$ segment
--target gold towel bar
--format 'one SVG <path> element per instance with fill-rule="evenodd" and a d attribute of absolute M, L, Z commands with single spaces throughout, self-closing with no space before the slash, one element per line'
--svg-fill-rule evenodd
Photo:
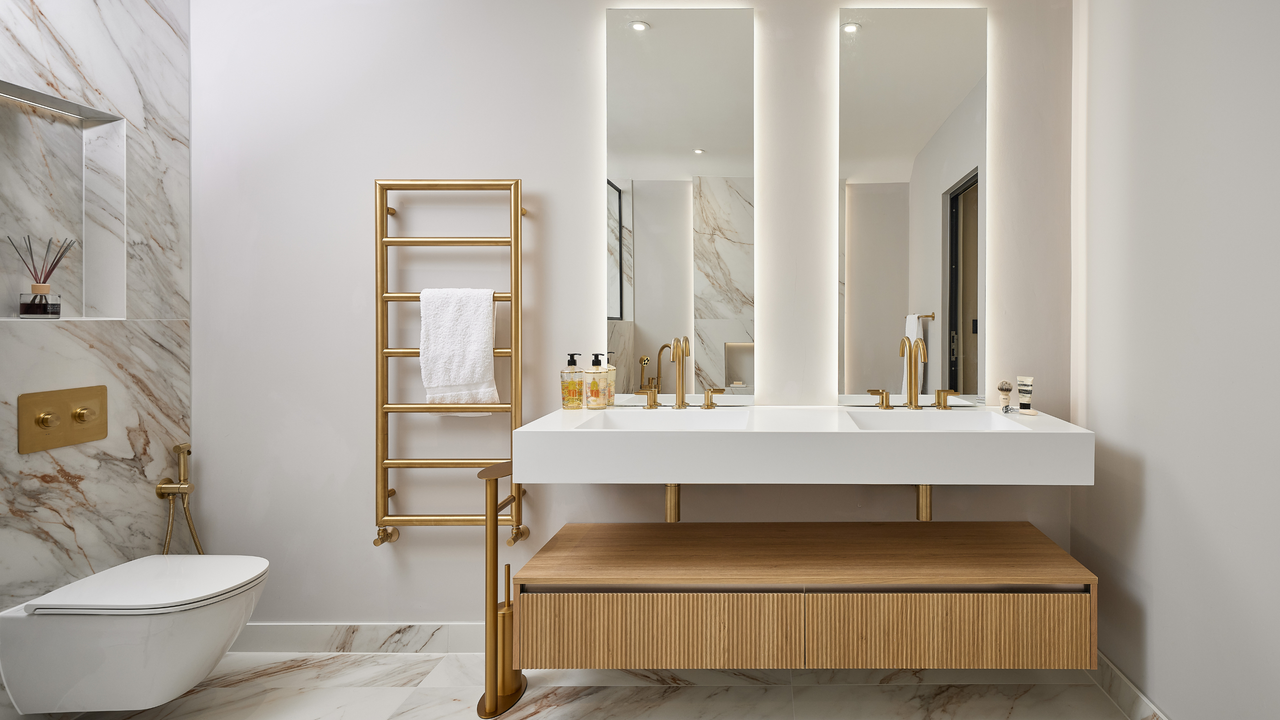
<path fill-rule="evenodd" d="M 935 320 L 935 313 L 931 313 L 929 314 L 921 314 L 917 317 L 922 320 L 925 319 Z M 905 318 L 910 316 L 904 316 Z"/>
<path fill-rule="evenodd" d="M 468 237 L 448 238 L 442 237 L 420 238 L 396 237 L 394 238 L 384 238 L 382 242 L 388 246 L 508 246 L 512 243 L 510 237 Z"/>
<path fill-rule="evenodd" d="M 418 302 L 420 299 L 420 293 L 397 293 L 385 292 L 381 294 L 381 299 L 386 302 Z M 508 292 L 494 292 L 494 302 L 512 302 L 512 294 Z"/>
<path fill-rule="evenodd" d="M 456 404 L 384 404 L 381 409 L 385 413 L 442 413 L 465 412 L 511 412 L 512 408 L 510 403 L 496 403 L 492 404 L 472 403 Z"/>

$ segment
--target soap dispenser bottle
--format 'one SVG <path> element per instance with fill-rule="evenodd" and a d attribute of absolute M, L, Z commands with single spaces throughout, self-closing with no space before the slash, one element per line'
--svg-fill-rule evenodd
<path fill-rule="evenodd" d="M 583 403 L 583 373 L 577 366 L 576 356 L 582 353 L 568 353 L 568 364 L 561 372 L 562 408 L 566 410 L 573 410 L 582 409 Z"/>
<path fill-rule="evenodd" d="M 607 373 L 607 406 L 614 406 L 615 402 L 615 396 L 617 369 L 612 363 L 611 357 L 607 357 L 606 367 Z M 614 354 L 614 351 L 608 351 L 607 356 Z"/>
<path fill-rule="evenodd" d="M 593 353 L 593 358 L 591 368 L 585 371 L 583 383 L 584 389 L 584 404 L 587 409 L 603 409 L 607 407 L 608 384 L 608 372 L 602 365 L 601 356 L 605 353 Z"/>

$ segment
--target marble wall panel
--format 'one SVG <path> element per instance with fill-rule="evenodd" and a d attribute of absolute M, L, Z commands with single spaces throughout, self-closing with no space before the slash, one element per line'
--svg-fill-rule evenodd
<path fill-rule="evenodd" d="M 606 195 L 607 219 L 606 241 L 607 246 L 606 287 L 606 316 L 611 319 L 622 319 L 622 273 L 620 267 L 623 261 L 620 235 L 621 231 L 621 215 L 620 192 L 609 186 Z"/>
<path fill-rule="evenodd" d="M 127 124 L 128 317 L 144 319 L 189 318 L 190 150 L 189 28 L 186 1 L 150 2 L 143 0 L 70 0 L 18 2 L 0 2 L 0 66 L 6 69 L 4 80 L 125 118 Z"/>
<path fill-rule="evenodd" d="M 635 259 L 631 181 L 625 180 L 611 180 L 621 192 L 609 187 L 607 206 L 607 238 L 608 248 L 606 297 L 607 299 L 607 317 L 635 320 Z"/>
<path fill-rule="evenodd" d="M 695 177 L 693 181 L 694 319 L 696 342 L 693 350 L 695 365 L 695 383 L 697 392 L 713 387 L 725 387 L 724 342 L 754 342 L 754 194 L 752 178 Z M 735 392 L 748 393 L 754 391 L 739 387 Z"/>
<path fill-rule="evenodd" d="M 0 98 L 0 235 L 11 237 L 24 250 L 23 237 L 29 235 L 35 248 L 34 261 L 41 263 L 49 240 L 82 239 L 82 168 L 83 146 L 80 120 L 8 98 Z M 14 317 L 18 315 L 18 293 L 30 292 L 32 277 L 4 238 L 0 239 L 0 316 Z M 72 317 L 81 315 L 83 304 L 83 247 L 77 244 L 64 259 L 50 280 L 54 293 L 62 296 L 62 315 Z"/>
<path fill-rule="evenodd" d="M 610 320 L 608 324 L 607 350 L 613 353 L 611 359 L 617 370 L 615 389 L 616 394 L 628 394 L 638 390 L 638 377 L 639 369 L 634 344 L 634 333 L 635 323 L 631 321 L 616 321 Z"/>
<path fill-rule="evenodd" d="M 89 574 L 161 550 L 168 506 L 154 496 L 154 484 L 178 472 L 172 445 L 189 440 L 190 394 L 189 257 L 190 253 L 189 56 L 187 0 L 0 0 L 0 79 L 123 118 L 121 122 L 75 128 L 76 186 L 84 169 L 85 198 L 75 200 L 75 216 L 88 220 L 76 233 L 96 242 L 86 250 L 84 267 L 94 273 L 85 283 L 89 313 L 128 320 L 0 321 L 0 477 L 0 607 L 8 607 Z M 16 455 L 16 399 L 18 394 L 96 384 L 108 385 L 109 433 L 105 440 L 28 455 Z M 175 532 L 178 552 L 190 550 L 189 539 L 180 515 Z M 192 478 L 199 484 L 199 448 L 195 450 Z M 34 173 L 22 171 L 15 175 L 22 182 L 33 182 Z"/>
<path fill-rule="evenodd" d="M 0 321 L 0 365 L 7 369 L 0 387 L 0 436 L 7 439 L 0 447 L 0 605 L 10 607 L 76 579 L 134 558 L 159 552 L 165 532 L 167 505 L 154 495 L 154 484 L 177 472 L 170 447 L 189 438 L 190 374 L 189 324 L 185 321 L 140 321 L 84 320 L 54 322 Z M 21 393 L 100 384 L 107 385 L 109 436 L 104 440 L 24 455 L 16 454 L 16 401 Z M 174 533 L 183 549 L 187 531 L 180 519 Z"/>

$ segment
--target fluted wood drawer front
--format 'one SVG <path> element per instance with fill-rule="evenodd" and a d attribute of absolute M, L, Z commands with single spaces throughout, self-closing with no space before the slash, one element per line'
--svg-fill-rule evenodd
<path fill-rule="evenodd" d="M 1092 628 L 1088 593 L 826 593 L 806 595 L 806 667 L 820 668 L 1093 668 L 1090 656 Z"/>
<path fill-rule="evenodd" d="M 804 660 L 804 595 L 793 593 L 521 593 L 518 608 L 518 662 L 521 668 L 799 668 Z"/>

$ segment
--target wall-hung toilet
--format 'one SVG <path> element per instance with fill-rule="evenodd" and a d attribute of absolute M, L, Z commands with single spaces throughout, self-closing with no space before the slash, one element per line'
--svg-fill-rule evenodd
<path fill-rule="evenodd" d="M 16 709 L 22 714 L 143 709 L 160 705 L 183 694 L 206 677 L 230 647 L 250 617 L 264 586 L 268 569 L 267 559 L 245 556 L 159 555 L 138 559 L 71 583 L 46 595 L 0 613 L 0 674 Z"/>

